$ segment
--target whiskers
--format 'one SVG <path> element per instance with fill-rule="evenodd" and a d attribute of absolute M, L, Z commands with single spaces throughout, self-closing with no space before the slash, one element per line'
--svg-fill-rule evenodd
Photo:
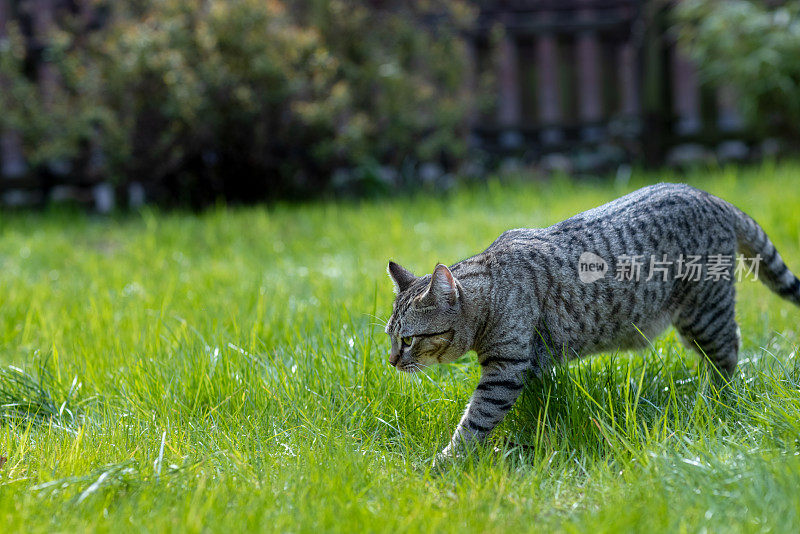
<path fill-rule="evenodd" d="M 416 362 L 414 362 L 410 364 L 410 368 L 409 370 L 414 373 L 415 373 L 419 372 L 424 374 L 424 370 L 428 367 L 427 365 L 423 366 Z"/>
<path fill-rule="evenodd" d="M 388 324 L 388 318 L 385 319 L 369 313 L 363 314 L 371 318 L 375 320 L 375 321 L 369 323 L 370 326 L 375 327 L 380 327 L 384 330 Z"/>
<path fill-rule="evenodd" d="M 410 362 L 403 365 L 398 369 L 406 374 L 424 373 L 424 370 L 430 366 L 424 365 L 417 362 Z"/>
<path fill-rule="evenodd" d="M 414 362 L 408 362 L 397 368 L 403 378 L 402 379 L 406 382 L 415 383 L 419 383 L 422 378 L 423 378 L 435 383 L 428 373 L 428 369 L 430 366 L 416 361 Z"/>
<path fill-rule="evenodd" d="M 401 371 L 402 381 L 405 383 L 419 386 L 424 379 L 431 383 L 431 384 L 445 396 L 445 392 L 439 384 L 429 375 L 429 369 L 433 366 L 429 365 L 421 364 L 418 362 L 410 362 L 397 370 Z"/>

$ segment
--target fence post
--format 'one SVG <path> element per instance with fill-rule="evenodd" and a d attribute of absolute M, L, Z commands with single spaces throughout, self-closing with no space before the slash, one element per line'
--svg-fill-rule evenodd
<path fill-rule="evenodd" d="M 641 75 L 640 95 L 643 121 L 643 130 L 639 137 L 642 147 L 643 163 L 652 167 L 663 162 L 668 147 L 672 141 L 669 126 L 672 109 L 670 63 L 667 56 L 664 38 L 669 23 L 667 7 L 661 2 L 646 2 L 640 7 L 643 24 L 643 41 L 637 52 L 637 65 Z"/>
<path fill-rule="evenodd" d="M 537 36 L 536 41 L 536 70 L 538 74 L 538 103 L 540 123 L 544 126 L 541 135 L 541 142 L 546 145 L 557 144 L 563 141 L 563 133 L 556 125 L 560 124 L 562 116 L 557 74 L 558 70 L 558 51 L 556 37 L 551 33 L 544 33 Z"/>
<path fill-rule="evenodd" d="M 678 135 L 686 135 L 698 133 L 702 127 L 702 122 L 700 110 L 700 99 L 698 78 L 695 68 L 676 46 L 672 48 L 673 100 L 673 104 L 677 117 L 677 121 L 675 125 L 675 130 Z"/>
<path fill-rule="evenodd" d="M 717 89 L 716 95 L 717 105 L 717 125 L 720 130 L 724 132 L 730 132 L 738 130 L 743 127 L 743 120 L 741 115 L 737 106 L 737 97 L 733 89 L 727 86 L 722 86 Z"/>
<path fill-rule="evenodd" d="M 628 41 L 621 44 L 617 51 L 617 56 L 619 68 L 618 78 L 621 89 L 620 94 L 620 112 L 623 117 L 627 119 L 638 118 L 640 113 L 639 74 L 635 48 L 631 42 Z"/>
<path fill-rule="evenodd" d="M 466 85 L 471 96 L 474 97 L 478 91 L 478 67 L 479 63 L 476 39 L 475 35 L 469 34 L 464 37 L 465 54 L 467 62 Z M 471 131 L 476 125 L 478 121 L 478 111 L 474 100 L 467 113 L 468 126 Z"/>
<path fill-rule="evenodd" d="M 23 154 L 22 143 L 18 133 L 10 130 L 0 130 L 0 178 L 16 178 L 23 175 L 26 170 L 26 166 Z M 8 38 L 7 25 L 11 19 L 11 8 L 9 0 L 0 0 L 0 44 Z M 9 90 L 9 81 L 0 76 L 0 91 L 4 92 Z"/>
<path fill-rule="evenodd" d="M 598 124 L 602 117 L 602 112 L 600 62 L 600 52 L 596 34 L 593 30 L 584 30 L 579 33 L 576 39 L 577 72 L 579 107 L 579 118 L 584 125 L 580 134 L 586 141 L 597 142 L 602 136 L 602 129 Z M 583 22 L 590 26 L 595 17 L 593 9 L 579 9 L 577 16 L 579 21 Z M 592 0 L 583 0 L 581 4 L 590 5 Z"/>
<path fill-rule="evenodd" d="M 751 154 L 746 142 L 741 139 L 726 138 L 726 134 L 734 134 L 741 131 L 744 125 L 744 121 L 737 106 L 737 96 L 734 90 L 728 86 L 722 86 L 717 89 L 715 94 L 717 117 L 716 124 L 718 131 L 722 134 L 722 138 L 716 148 L 717 158 L 722 161 L 733 160 L 741 160 L 746 158 Z"/>
<path fill-rule="evenodd" d="M 522 142 L 518 129 L 520 125 L 521 110 L 519 66 L 518 46 L 513 36 L 506 32 L 500 43 L 499 72 L 498 80 L 500 92 L 498 106 L 498 122 L 502 130 L 500 142 L 504 148 L 517 148 Z"/>

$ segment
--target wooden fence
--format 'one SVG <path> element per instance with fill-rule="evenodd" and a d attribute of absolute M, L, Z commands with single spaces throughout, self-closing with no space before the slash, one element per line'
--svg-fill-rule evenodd
<path fill-rule="evenodd" d="M 715 152 L 728 157 L 746 157 L 754 141 L 745 137 L 733 94 L 727 90 L 702 87 L 693 67 L 677 49 L 669 31 L 668 8 L 662 1 L 630 0 L 483 0 L 477 22 L 467 37 L 474 67 L 472 84 L 485 72 L 493 73 L 497 88 L 496 105 L 491 113 L 475 112 L 472 120 L 475 143 L 490 154 L 539 162 L 549 154 L 589 154 L 587 169 L 600 169 L 633 160 L 656 164 Z M 13 131 L 1 131 L 0 136 L 0 195 L 6 203 L 45 201 L 59 194 L 95 202 L 102 209 L 116 196 L 101 177 L 44 171 L 32 177 L 22 152 L 19 136 Z M 0 41 L 6 36 L 6 22 L 20 16 L 23 4 L 28 7 L 25 17 L 32 48 L 40 50 L 53 24 L 54 13 L 63 0 L 0 0 Z M 46 61 L 38 61 L 33 72 L 45 101 L 58 76 Z M 88 1 L 67 2 L 73 11 L 89 5 Z M 130 198 L 142 198 L 141 190 L 128 192 Z"/>
<path fill-rule="evenodd" d="M 474 128 L 482 145 L 491 152 L 521 155 L 533 161 L 548 153 L 593 149 L 604 146 L 616 148 L 616 158 L 637 159 L 653 165 L 716 152 L 721 157 L 746 157 L 753 140 L 746 139 L 734 94 L 724 88 L 717 90 L 700 85 L 695 68 L 678 49 L 669 30 L 669 4 L 637 0 L 502 0 L 484 3 L 478 22 L 469 38 L 477 76 L 492 68 L 497 85 L 497 105 L 492 114 L 475 117 Z"/>

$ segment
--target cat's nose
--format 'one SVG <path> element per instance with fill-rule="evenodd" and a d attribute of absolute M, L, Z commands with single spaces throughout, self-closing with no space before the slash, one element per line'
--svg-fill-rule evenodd
<path fill-rule="evenodd" d="M 389 357 L 389 364 L 396 367 L 398 362 L 399 362 L 400 356 L 400 351 L 390 350 Z"/>

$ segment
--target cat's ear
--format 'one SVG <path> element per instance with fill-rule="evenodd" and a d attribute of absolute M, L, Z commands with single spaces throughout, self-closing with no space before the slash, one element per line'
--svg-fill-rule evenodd
<path fill-rule="evenodd" d="M 387 270 L 395 286 L 395 292 L 400 293 L 409 287 L 417 278 L 415 275 L 398 264 L 390 260 Z"/>
<path fill-rule="evenodd" d="M 458 288 L 455 279 L 446 265 L 438 264 L 434 270 L 429 287 L 425 294 L 420 297 L 420 301 L 428 305 L 443 304 L 454 305 L 458 297 Z"/>

